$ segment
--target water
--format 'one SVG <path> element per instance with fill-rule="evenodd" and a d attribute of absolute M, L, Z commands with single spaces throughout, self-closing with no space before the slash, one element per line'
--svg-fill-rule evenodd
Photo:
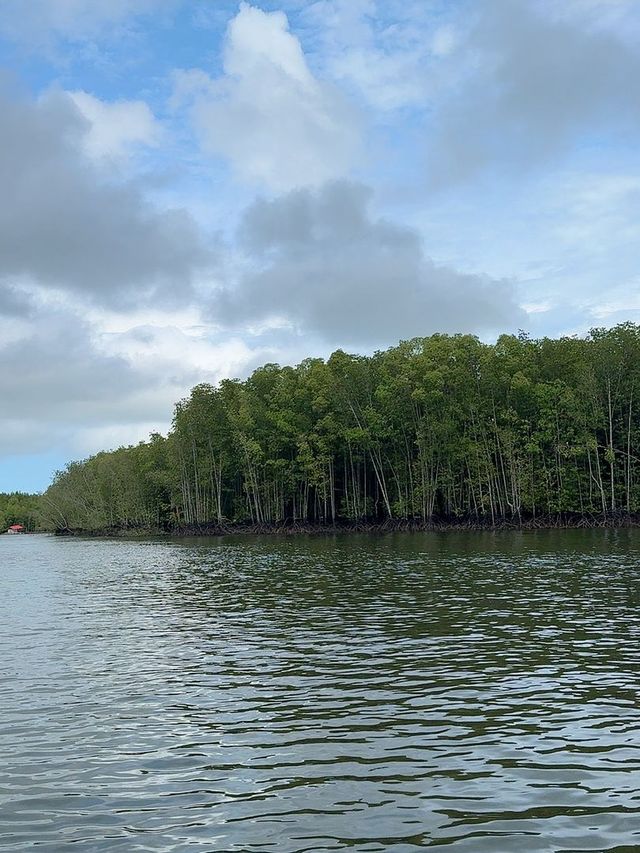
<path fill-rule="evenodd" d="M 527 851 L 640 851 L 640 532 L 559 533 L 439 535 L 144 542 L 66 540 L 40 537 L 0 537 L 0 846 L 1 850 L 172 851 L 391 851 L 401 853 L 453 844 L 460 853 Z"/>

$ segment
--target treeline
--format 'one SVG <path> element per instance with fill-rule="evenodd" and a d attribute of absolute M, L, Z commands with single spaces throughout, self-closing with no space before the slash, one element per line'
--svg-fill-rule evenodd
<path fill-rule="evenodd" d="M 41 501 L 47 526 L 67 530 L 168 529 L 237 523 L 264 525 L 293 523 L 326 525 L 405 519 L 422 523 L 445 519 L 491 524 L 572 515 L 607 517 L 640 511 L 640 326 L 625 324 L 609 330 L 595 329 L 585 338 L 531 339 L 525 335 L 500 337 L 494 346 L 467 335 L 439 335 L 411 340 L 369 357 L 337 351 L 327 360 L 307 359 L 295 368 L 266 364 L 245 381 L 226 380 L 215 386 L 200 384 L 176 406 L 172 429 L 166 438 L 154 433 L 148 442 L 74 462 L 57 475 Z"/>
<path fill-rule="evenodd" d="M 32 532 L 38 528 L 40 519 L 39 514 L 39 496 L 18 492 L 11 493 L 0 493 L 0 534 L 5 532 L 12 524 L 22 524 L 28 532 Z"/>

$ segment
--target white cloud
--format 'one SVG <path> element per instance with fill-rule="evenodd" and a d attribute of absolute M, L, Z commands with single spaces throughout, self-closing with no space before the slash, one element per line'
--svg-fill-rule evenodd
<path fill-rule="evenodd" d="M 357 109 L 334 87 L 314 77 L 309 68 L 298 39 L 290 32 L 287 17 L 281 12 L 267 13 L 244 2 L 227 30 L 224 52 L 224 77 L 213 80 L 200 71 L 176 73 L 177 93 L 183 96 L 189 92 L 194 98 L 191 115 L 205 151 L 228 159 L 238 177 L 280 191 L 300 186 L 318 185 L 327 180 L 348 174 L 359 155 L 361 128 Z"/>
<path fill-rule="evenodd" d="M 313 90 L 314 80 L 307 66 L 299 40 L 290 32 L 287 17 L 283 12 L 267 13 L 246 3 L 241 3 L 239 12 L 229 25 L 224 57 L 224 67 L 226 74 L 240 78 L 246 76 L 254 77 L 265 69 L 278 69 L 285 77 L 297 82 L 305 91 Z"/>
<path fill-rule="evenodd" d="M 125 357 L 141 371 L 148 372 L 149 376 L 160 376 L 171 377 L 187 371 L 193 378 L 194 384 L 199 381 L 217 382 L 226 377 L 242 374 L 247 364 L 253 362 L 259 355 L 246 341 L 236 337 L 226 338 L 221 335 L 213 336 L 209 327 L 184 328 L 171 323 L 169 318 L 165 316 L 163 324 L 133 326 L 117 334 L 110 333 L 101 336 L 101 346 L 105 352 L 115 356 Z"/>
<path fill-rule="evenodd" d="M 131 19 L 150 14 L 157 16 L 176 5 L 177 0 L 0 0 L 0 31 L 10 38 L 36 46 L 46 44 L 53 39 L 61 38 L 72 40 L 91 39 L 103 34 L 108 29 L 118 28 Z"/>
<path fill-rule="evenodd" d="M 125 158 L 136 146 L 156 146 L 160 143 L 161 133 L 160 126 L 148 105 L 142 101 L 119 101 L 109 102 L 103 101 L 84 91 L 72 91 L 69 95 L 88 123 L 88 128 L 83 141 L 84 149 L 88 156 L 97 160 Z"/>
<path fill-rule="evenodd" d="M 372 0 L 318 0 L 305 10 L 305 16 L 319 32 L 321 45 L 318 54 L 318 61 L 332 78 L 359 95 L 376 110 L 383 111 L 407 107 L 424 107 L 430 92 L 436 81 L 429 63 L 432 58 L 446 55 L 451 51 L 455 38 L 452 28 L 447 25 L 438 26 L 428 8 L 418 3 L 387 0 L 383 3 Z"/>

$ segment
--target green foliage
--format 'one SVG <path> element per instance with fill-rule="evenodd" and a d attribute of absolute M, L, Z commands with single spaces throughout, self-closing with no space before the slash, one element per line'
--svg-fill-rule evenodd
<path fill-rule="evenodd" d="M 28 532 L 32 532 L 38 528 L 39 522 L 39 496 L 15 492 L 13 493 L 0 493 L 0 533 L 4 533 L 13 524 L 22 524 Z"/>
<path fill-rule="evenodd" d="M 463 518 L 491 521 L 563 513 L 609 513 L 640 510 L 640 327 L 626 323 L 611 330 L 594 329 L 589 337 L 533 340 L 524 335 L 503 335 L 491 346 L 469 335 L 419 337 L 367 358 L 337 350 L 327 361 L 309 358 L 295 368 L 266 364 L 244 381 L 224 380 L 219 386 L 199 385 L 176 406 L 172 430 L 166 438 L 154 434 L 147 442 L 73 463 L 57 475 L 41 501 L 48 527 L 85 530 L 166 528 L 228 522 L 331 522 L 394 518 L 429 520 L 434 517 Z"/>

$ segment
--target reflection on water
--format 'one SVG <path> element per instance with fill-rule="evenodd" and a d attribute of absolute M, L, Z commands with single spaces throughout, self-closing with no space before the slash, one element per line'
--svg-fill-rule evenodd
<path fill-rule="evenodd" d="M 454 844 L 461 853 L 528 851 L 640 851 L 640 594 L 640 532 L 570 532 L 410 536 L 117 542 L 22 537 L 0 538 L 0 679 L 0 849 L 58 851 L 70 843 L 89 851 L 387 851 L 398 853 Z"/>

